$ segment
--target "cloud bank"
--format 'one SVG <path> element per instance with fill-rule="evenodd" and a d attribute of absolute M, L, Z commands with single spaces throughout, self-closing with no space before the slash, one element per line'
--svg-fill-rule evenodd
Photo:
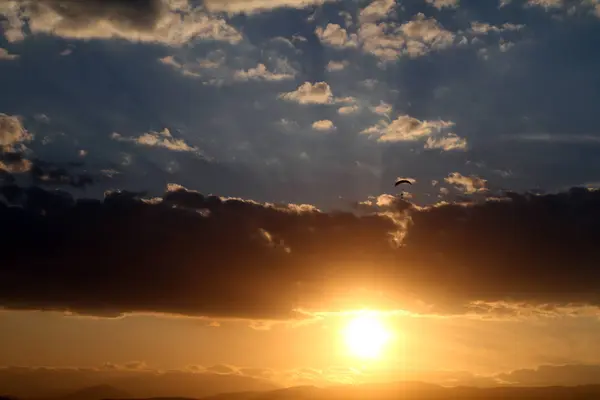
<path fill-rule="evenodd" d="M 364 301 L 374 306 L 410 309 L 416 300 L 429 305 L 427 311 L 442 314 L 464 313 L 472 306 L 503 301 L 548 308 L 583 303 L 600 306 L 599 272 L 596 266 L 600 260 L 596 247 L 600 223 L 600 192 L 578 188 L 560 194 L 538 195 L 508 193 L 505 197 L 474 203 L 439 204 L 421 208 L 397 197 L 372 204 L 358 214 L 336 211 L 325 212 L 308 205 L 262 204 L 247 200 L 203 195 L 172 184 L 162 198 L 140 199 L 138 194 L 124 191 L 108 192 L 104 200 L 74 199 L 64 192 L 6 185 L 0 190 L 8 205 L 0 205 L 2 263 L 0 267 L 0 306 L 17 309 L 49 309 L 111 317 L 127 312 L 159 312 L 201 316 L 270 319 L 286 319 L 295 316 L 293 309 L 326 310 L 338 299 L 357 289 L 384 292 L 388 302 L 383 304 L 369 298 Z M 455 175 L 456 184 L 479 186 L 474 179 Z"/>

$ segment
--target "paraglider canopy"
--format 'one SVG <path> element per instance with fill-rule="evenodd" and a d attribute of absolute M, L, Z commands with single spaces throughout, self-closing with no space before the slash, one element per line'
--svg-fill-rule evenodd
<path fill-rule="evenodd" d="M 400 179 L 396 181 L 394 186 L 397 186 L 404 183 L 408 183 L 408 184 L 412 185 L 412 182 L 410 180 L 406 179 Z"/>

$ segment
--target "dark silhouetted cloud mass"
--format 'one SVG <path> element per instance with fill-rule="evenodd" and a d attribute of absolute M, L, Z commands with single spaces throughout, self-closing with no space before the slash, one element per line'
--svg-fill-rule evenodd
<path fill-rule="evenodd" d="M 439 204 L 423 208 L 401 200 L 373 207 L 371 212 L 323 212 L 309 205 L 263 204 L 248 200 L 203 195 L 172 184 L 162 198 L 141 198 L 139 193 L 120 191 L 108 192 L 104 200 L 76 199 L 65 192 L 6 185 L 1 190 L 9 204 L 0 207 L 2 253 L 0 302 L 7 308 L 67 310 L 80 313 L 112 317 L 127 312 L 161 312 L 200 316 L 277 319 L 293 317 L 293 309 L 327 310 L 331 300 L 349 290 L 367 289 L 384 291 L 395 307 L 412 309 L 410 301 L 417 299 L 433 305 L 432 312 L 447 313 L 463 312 L 477 302 L 498 308 L 498 302 L 512 302 L 547 307 L 580 303 L 600 305 L 596 247 L 600 223 L 600 192 L 578 188 L 559 194 L 538 195 L 509 193 L 507 197 L 475 203 Z"/>

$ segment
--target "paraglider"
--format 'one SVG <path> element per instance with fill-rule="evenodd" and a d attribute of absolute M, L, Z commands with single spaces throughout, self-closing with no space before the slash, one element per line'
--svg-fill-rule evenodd
<path fill-rule="evenodd" d="M 412 185 L 412 181 L 408 179 L 398 178 L 400 179 L 397 179 L 394 185 L 396 187 L 401 184 L 408 183 L 406 184 Z M 403 191 L 400 195 L 400 198 L 403 199 L 404 199 L 404 193 Z"/>
<path fill-rule="evenodd" d="M 408 183 L 408 184 L 412 185 L 412 182 L 410 180 L 406 179 L 400 179 L 396 181 L 394 186 L 397 186 L 404 183 Z"/>

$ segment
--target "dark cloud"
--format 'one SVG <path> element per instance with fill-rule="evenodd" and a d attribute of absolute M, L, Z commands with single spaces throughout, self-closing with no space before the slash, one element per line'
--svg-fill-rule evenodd
<path fill-rule="evenodd" d="M 66 0 L 37 0 L 33 1 L 23 0 L 20 2 L 30 7 L 34 14 L 44 12 L 48 12 L 48 9 L 60 16 L 64 25 L 68 25 L 74 28 L 83 28 L 92 21 L 99 19 L 107 20 L 117 24 L 140 30 L 152 30 L 158 21 L 164 10 L 164 0 L 82 0 L 78 1 Z"/>
<path fill-rule="evenodd" d="M 241 38 L 238 32 L 220 20 L 208 18 L 205 12 L 202 18 L 197 18 L 203 11 L 192 6 L 188 1 L 174 0 L 89 0 L 81 1 L 59 0 L 16 0 L 0 10 L 0 17 L 4 17 L 3 32 L 6 39 L 11 42 L 22 41 L 27 35 L 41 33 L 75 39 L 108 39 L 117 37 L 135 42 L 152 42 L 173 45 L 180 45 L 196 37 L 238 42 Z M 178 34 L 173 35 L 173 30 L 178 30 Z"/>
<path fill-rule="evenodd" d="M 94 176 L 87 172 L 72 172 L 73 169 L 84 166 L 82 162 L 71 162 L 62 164 L 46 162 L 41 160 L 35 160 L 30 170 L 30 176 L 33 182 L 38 185 L 43 184 L 48 185 L 71 186 L 77 188 L 84 188 L 89 185 L 93 184 L 95 180 Z"/>
<path fill-rule="evenodd" d="M 0 268 L 0 304 L 8 308 L 69 310 L 78 313 L 112 316 L 125 312 L 161 312 L 220 317 L 276 319 L 293 317 L 292 309 L 300 307 L 326 309 L 334 299 L 356 289 L 382 290 L 393 303 L 382 305 L 367 297 L 366 301 L 376 306 L 409 307 L 415 298 L 435 305 L 434 312 L 465 312 L 464 306 L 473 301 L 516 301 L 548 307 L 584 302 L 600 306 L 597 245 L 600 225 L 600 192 L 575 188 L 565 193 L 538 196 L 511 194 L 506 198 L 479 203 L 443 204 L 422 208 L 403 202 L 401 214 L 393 202 L 380 213 L 321 212 L 311 206 L 262 204 L 247 200 L 207 196 L 173 185 L 161 199 L 142 199 L 139 193 L 109 191 L 104 200 L 73 199 L 68 193 L 8 185 L 1 192 L 12 206 L 0 206 L 2 264 Z M 401 247 L 394 241 L 405 235 Z"/>

